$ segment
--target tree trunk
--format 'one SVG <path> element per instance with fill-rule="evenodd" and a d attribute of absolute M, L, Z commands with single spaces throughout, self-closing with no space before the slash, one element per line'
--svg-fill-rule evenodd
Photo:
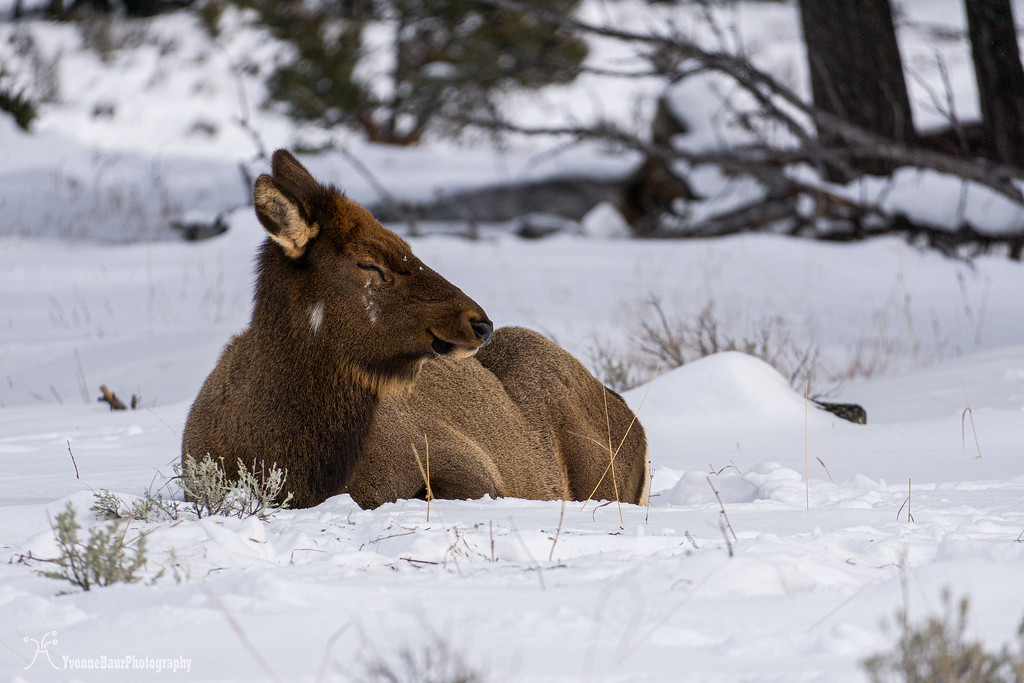
<path fill-rule="evenodd" d="M 964 0 L 984 131 L 984 144 L 995 159 L 1013 166 L 1024 167 L 1024 79 L 1013 16 L 1009 0 Z"/>
<path fill-rule="evenodd" d="M 46 15 L 52 19 L 61 20 L 67 19 L 67 9 L 65 6 L 64 0 L 49 0 L 46 6 Z"/>
<path fill-rule="evenodd" d="M 810 73 L 813 103 L 818 108 L 843 118 L 875 134 L 906 143 L 914 141 L 915 134 L 904 74 L 888 0 L 800 0 L 799 5 Z M 888 174 L 892 169 L 891 163 L 861 163 L 858 170 L 878 174 Z M 824 139 L 825 144 L 837 144 L 836 140 Z M 839 171 L 832 169 L 831 174 L 836 175 Z"/>

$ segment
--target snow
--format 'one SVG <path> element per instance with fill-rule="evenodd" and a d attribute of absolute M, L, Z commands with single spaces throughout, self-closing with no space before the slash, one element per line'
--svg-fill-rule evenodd
<path fill-rule="evenodd" d="M 861 680 L 860 660 L 892 644 L 892 634 L 878 625 L 901 605 L 899 565 L 906 569 L 914 618 L 938 612 L 943 587 L 972 598 L 971 633 L 994 647 L 1012 637 L 1024 603 L 1018 575 L 1024 563 L 1021 451 L 1024 435 L 1024 335 L 1019 316 L 1020 266 L 986 257 L 967 267 L 891 240 L 841 247 L 766 236 L 715 241 L 659 243 L 563 238 L 528 243 L 505 237 L 477 243 L 439 236 L 411 240 L 414 252 L 469 293 L 499 322 L 545 328 L 581 357 L 597 334 L 633 335 L 647 292 L 681 293 L 710 292 L 727 316 L 778 315 L 809 321 L 828 346 L 853 345 L 882 306 L 895 307 L 882 318 L 936 319 L 942 335 L 957 335 L 965 356 L 944 347 L 945 362 L 929 365 L 893 358 L 918 369 L 846 384 L 835 400 L 857 400 L 869 411 L 867 426 L 852 425 L 813 407 L 770 366 L 742 353 L 722 353 L 686 365 L 626 394 L 646 429 L 655 473 L 651 509 L 587 504 L 498 500 L 432 502 L 404 501 L 366 512 L 342 495 L 312 509 L 278 512 L 267 522 L 221 518 L 132 525 L 148 532 L 150 582 L 77 593 L 17 562 L 0 565 L 5 670 L 18 677 L 34 652 L 22 639 L 58 632 L 49 652 L 80 659 L 105 655 L 191 659 L 190 677 L 225 681 L 267 675 L 245 644 L 253 643 L 276 676 L 358 678 L 371 658 L 395 659 L 402 647 L 428 647 L 436 636 L 494 680 Z M 91 525 L 92 491 L 108 489 L 130 499 L 171 474 L 188 405 L 225 341 L 247 323 L 253 255 L 261 233 L 254 215 L 238 211 L 227 234 L 199 244 L 95 246 L 13 238 L 1 240 L 0 335 L 0 540 L 9 558 L 52 556 L 56 550 L 48 522 L 70 500 Z M 144 399 L 140 410 L 112 413 L 93 399 L 99 382 Z M 971 429 L 960 432 L 969 399 L 982 456 L 978 459 Z M 738 539 L 725 541 L 720 510 L 714 485 Z M 984 296 L 986 315 L 980 323 L 963 309 Z M 893 326 L 908 347 L 920 331 Z M 24 676 L 46 674 L 41 659 Z M 912 523 L 902 511 L 910 487 Z"/>
<path fill-rule="evenodd" d="M 266 521 L 228 518 L 132 523 L 130 534 L 147 533 L 146 581 L 83 592 L 42 575 L 24 557 L 51 558 L 57 550 L 49 522 L 71 502 L 84 526 L 96 526 L 92 494 L 106 488 L 129 500 L 171 477 L 188 407 L 226 342 L 249 322 L 255 252 L 263 237 L 236 167 L 263 172 L 248 137 L 232 122 L 240 108 L 231 60 L 270 58 L 276 48 L 243 29 L 211 48 L 187 16 L 154 23 L 171 62 L 160 57 L 159 40 L 103 63 L 76 49 L 71 26 L 40 30 L 40 50 L 63 50 L 64 102 L 45 109 L 32 136 L 0 117 L 0 555 L 0 672 L 9 680 L 134 680 L 156 676 L 156 666 L 186 663 L 189 680 L 358 680 L 375 659 L 397 662 L 403 649 L 447 647 L 492 681 L 861 681 L 863 659 L 893 646 L 893 617 L 906 600 L 914 622 L 942 612 L 942 590 L 971 598 L 968 635 L 995 649 L 1013 638 L 1024 612 L 1024 314 L 1024 268 L 997 255 L 955 261 L 891 238 L 841 246 L 766 234 L 667 243 L 564 235 L 537 241 L 518 240 L 497 227 L 476 241 L 436 235 L 408 239 L 416 255 L 480 303 L 496 323 L 541 329 L 590 366 L 599 348 L 633 361 L 644 324 L 658 324 L 652 297 L 669 320 L 691 319 L 708 310 L 730 335 L 743 339 L 762 324 L 821 355 L 822 370 L 813 390 L 866 407 L 868 424 L 853 425 L 817 408 L 761 359 L 735 352 L 715 354 L 658 375 L 625 394 L 647 433 L 654 472 L 650 507 L 514 500 L 432 501 L 402 501 L 367 512 L 342 495 L 311 509 L 279 511 Z M 438 191 L 572 171 L 620 175 L 635 161 L 584 145 L 554 156 L 522 140 L 506 149 L 431 140 L 417 149 L 382 149 L 336 134 L 399 198 L 428 199 Z M 957 208 L 999 230 L 1020 217 L 1001 199 L 971 190 L 965 203 L 946 177 L 908 173 L 892 187 L 848 187 L 955 226 Z M 901 47 L 914 68 L 927 69 L 934 48 L 946 55 L 961 116 L 969 115 L 974 84 L 953 40 L 930 43 L 934 24 L 963 29 L 957 2 L 901 2 Z M 729 10 L 754 58 L 799 85 L 803 80 L 792 5 L 754 2 Z M 655 90 L 645 81 L 601 90 L 593 80 L 538 94 L 534 103 L 512 100 L 527 123 L 601 115 L 633 117 L 632 94 Z M 314 172 L 362 202 L 377 199 L 371 184 L 341 155 L 302 156 Z M 196 244 L 167 239 L 165 217 L 223 214 L 229 232 Z M 687 145 L 737 139 L 703 85 L 687 99 L 703 117 Z M 625 3 L 587 5 L 586 16 L 627 26 L 657 26 L 666 8 Z M 254 121 L 271 147 L 307 134 L 261 108 L 258 82 L 243 74 Z M 731 207 L 759 195 L 757 185 L 698 168 L 697 188 Z M 111 412 L 95 400 L 100 383 L 142 402 L 137 410 Z M 126 657 L 144 668 L 129 672 L 53 670 Z M 604 44 L 594 54 L 625 69 L 631 56 Z M 913 83 L 917 125 L 935 121 Z M 197 138 L 191 124 L 202 117 L 220 132 Z M 115 104 L 112 119 L 90 115 L 99 99 Z M 313 328 L 321 324 L 316 305 L 307 313 Z"/>
<path fill-rule="evenodd" d="M 621 239 L 630 237 L 632 233 L 630 226 L 615 206 L 609 202 L 601 202 L 580 219 L 580 234 L 586 237 L 601 239 Z"/>

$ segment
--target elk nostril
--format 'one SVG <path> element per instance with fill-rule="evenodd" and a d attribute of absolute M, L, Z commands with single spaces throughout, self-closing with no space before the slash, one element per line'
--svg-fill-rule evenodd
<path fill-rule="evenodd" d="M 475 334 L 480 341 L 482 345 L 486 345 L 491 339 L 493 332 L 493 324 L 488 320 L 472 320 L 470 324 Z"/>

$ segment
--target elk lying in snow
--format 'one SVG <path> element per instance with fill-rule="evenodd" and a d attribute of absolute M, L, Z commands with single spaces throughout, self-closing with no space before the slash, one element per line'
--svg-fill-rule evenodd
<path fill-rule="evenodd" d="M 333 187 L 320 185 L 290 153 L 281 149 L 273 155 L 272 174 L 258 177 L 254 191 L 256 214 L 269 235 L 258 256 L 254 309 L 250 327 L 232 339 L 192 405 L 183 436 L 182 457 L 211 455 L 227 465 L 241 461 L 285 468 L 293 506 L 310 507 L 347 490 L 363 508 L 427 494 L 419 460 L 429 455 L 430 491 L 437 498 L 517 497 L 537 499 L 603 499 L 645 503 L 649 476 L 645 433 L 623 400 L 596 380 L 575 358 L 541 335 L 522 328 L 495 329 L 480 306 L 414 256 L 406 243 Z"/>

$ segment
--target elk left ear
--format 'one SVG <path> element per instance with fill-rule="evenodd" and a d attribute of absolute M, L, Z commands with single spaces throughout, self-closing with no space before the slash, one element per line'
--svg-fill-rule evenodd
<path fill-rule="evenodd" d="M 298 203 L 285 192 L 271 176 L 264 174 L 256 180 L 254 188 L 254 200 L 257 216 L 269 236 L 280 245 L 289 258 L 296 259 L 304 254 L 308 245 L 318 235 L 319 227 L 316 223 L 309 224 L 303 216 Z"/>

